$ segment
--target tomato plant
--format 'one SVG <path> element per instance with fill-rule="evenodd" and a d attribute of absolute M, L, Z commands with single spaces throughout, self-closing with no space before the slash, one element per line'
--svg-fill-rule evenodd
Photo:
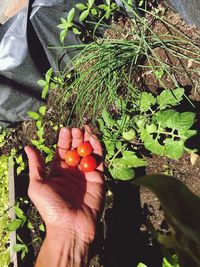
<path fill-rule="evenodd" d="M 83 142 L 77 149 L 78 154 L 82 157 L 85 157 L 92 154 L 93 150 L 93 149 L 92 145 L 88 142 Z"/>
<path fill-rule="evenodd" d="M 81 159 L 80 165 L 80 169 L 84 172 L 89 172 L 95 170 L 97 166 L 97 163 L 94 157 L 90 155 L 88 156 L 87 156 Z"/>
<path fill-rule="evenodd" d="M 79 154 L 78 154 L 76 149 L 68 151 L 67 151 L 65 156 L 65 160 L 68 165 L 71 166 L 76 166 L 78 165 L 80 161 L 80 157 Z"/>

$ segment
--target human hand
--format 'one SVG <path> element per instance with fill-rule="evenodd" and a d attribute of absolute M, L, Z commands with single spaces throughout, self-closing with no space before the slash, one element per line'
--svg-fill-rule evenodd
<path fill-rule="evenodd" d="M 63 233 L 69 233 L 82 239 L 84 242 L 89 243 L 94 239 L 97 220 L 101 212 L 104 196 L 104 187 L 103 162 L 98 166 L 96 170 L 90 172 L 84 173 L 77 167 L 69 167 L 64 160 L 65 155 L 67 150 L 78 147 L 83 142 L 88 140 L 93 147 L 94 152 L 97 156 L 102 157 L 102 150 L 101 145 L 96 136 L 93 135 L 91 129 L 86 125 L 84 133 L 79 128 L 62 128 L 60 131 L 56 154 L 55 157 L 50 166 L 50 173 L 47 175 L 42 157 L 39 152 L 29 146 L 25 147 L 25 151 L 28 157 L 30 182 L 28 192 L 29 196 L 42 216 L 47 228 L 47 232 L 51 230 L 56 231 L 58 230 Z"/>

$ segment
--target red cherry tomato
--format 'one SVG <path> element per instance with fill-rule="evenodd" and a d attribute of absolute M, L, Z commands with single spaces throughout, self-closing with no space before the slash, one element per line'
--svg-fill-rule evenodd
<path fill-rule="evenodd" d="M 78 154 L 82 157 L 85 157 L 92 154 L 93 150 L 93 149 L 92 145 L 88 142 L 83 142 L 77 149 Z"/>
<path fill-rule="evenodd" d="M 76 150 L 69 150 L 71 151 L 67 151 L 65 156 L 65 160 L 68 165 L 71 166 L 76 166 L 78 165 L 80 161 L 80 157 Z"/>
<path fill-rule="evenodd" d="M 94 157 L 90 155 L 88 156 L 87 156 L 81 159 L 80 165 L 80 169 L 84 172 L 89 172 L 95 170 L 97 166 L 97 163 Z"/>

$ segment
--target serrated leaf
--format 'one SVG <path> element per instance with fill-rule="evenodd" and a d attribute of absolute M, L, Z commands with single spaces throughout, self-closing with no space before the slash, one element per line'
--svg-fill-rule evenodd
<path fill-rule="evenodd" d="M 89 14 L 89 10 L 88 9 L 84 11 L 83 11 L 80 16 L 79 19 L 81 22 L 85 20 Z"/>
<path fill-rule="evenodd" d="M 125 167 L 116 167 L 116 166 L 113 168 L 109 168 L 109 170 L 113 178 L 116 179 L 122 180 L 124 181 L 133 179 L 135 174 L 133 169 L 132 169 Z"/>
<path fill-rule="evenodd" d="M 85 4 L 79 3 L 77 5 L 76 3 L 76 8 L 82 11 L 88 8 L 84 5 Z"/>
<path fill-rule="evenodd" d="M 46 81 L 44 80 L 39 80 L 36 82 L 40 85 L 38 86 L 44 87 L 46 85 Z"/>
<path fill-rule="evenodd" d="M 173 106 L 178 104 L 183 98 L 184 93 L 184 89 L 182 88 L 177 88 L 172 91 L 173 90 L 164 90 L 161 94 L 157 96 L 157 103 L 159 104 L 159 108 L 162 109 L 164 109 L 169 106 Z"/>
<path fill-rule="evenodd" d="M 73 27 L 72 29 L 73 33 L 77 35 L 81 34 L 81 33 L 77 28 Z"/>
<path fill-rule="evenodd" d="M 149 110 L 153 104 L 154 106 L 156 102 L 156 99 L 151 93 L 143 92 L 142 91 L 140 99 L 138 103 L 139 106 L 141 111 L 145 112 Z"/>
<path fill-rule="evenodd" d="M 109 140 L 105 140 L 104 142 L 105 148 L 106 146 L 106 151 L 109 155 L 113 155 L 115 150 L 115 144 L 111 141 Z"/>
<path fill-rule="evenodd" d="M 169 121 L 173 122 L 173 118 L 174 116 L 177 117 L 177 115 L 178 111 L 177 113 L 175 110 L 171 109 L 163 111 L 158 111 L 153 117 L 157 122 L 159 124 L 163 127 L 168 127 L 168 121 L 171 120 Z"/>
<path fill-rule="evenodd" d="M 152 153 L 163 156 L 165 153 L 165 147 L 160 144 L 159 143 L 155 138 L 154 140 L 152 136 L 149 137 L 149 138 L 144 141 L 144 145 L 146 149 L 150 150 Z"/>
<path fill-rule="evenodd" d="M 70 23 L 73 21 L 75 13 L 75 8 L 72 8 L 69 12 L 67 16 L 67 20 L 69 24 Z"/>
<path fill-rule="evenodd" d="M 8 226 L 8 230 L 11 231 L 15 231 L 20 227 L 23 222 L 23 220 L 19 219 L 15 219 L 9 223 Z"/>
<path fill-rule="evenodd" d="M 130 168 L 134 168 L 147 166 L 147 162 L 146 161 L 142 159 L 137 157 L 137 156 L 134 152 L 130 151 L 125 151 L 121 154 L 123 155 L 123 159 L 126 165 Z"/>
<path fill-rule="evenodd" d="M 38 120 L 40 117 L 40 115 L 38 113 L 30 111 L 28 111 L 27 114 L 30 118 L 34 120 Z"/>
<path fill-rule="evenodd" d="M 170 139 L 165 139 L 164 142 L 166 151 L 166 155 L 172 159 L 178 160 L 183 155 L 184 149 L 184 142 L 180 140 L 181 141 L 177 141 Z"/>
<path fill-rule="evenodd" d="M 176 127 L 178 129 L 182 129 L 186 130 L 190 129 L 193 124 L 194 124 L 195 114 L 196 113 L 188 112 L 183 112 L 181 113 L 180 114 L 180 119 Z"/>
<path fill-rule="evenodd" d="M 146 125 L 146 129 L 148 133 L 155 133 L 157 130 L 157 125 L 153 124 L 149 124 L 151 125 Z"/>
<path fill-rule="evenodd" d="M 42 106 L 39 108 L 39 112 L 43 117 L 45 115 L 46 111 L 46 106 Z"/>
<path fill-rule="evenodd" d="M 108 112 L 105 108 L 102 113 L 102 117 L 107 127 L 111 127 L 111 128 L 116 125 L 116 123 L 110 116 L 109 112 Z"/>
<path fill-rule="evenodd" d="M 145 129 L 143 129 L 140 134 L 140 139 L 144 142 L 149 139 L 151 138 L 151 136 L 149 132 Z"/>

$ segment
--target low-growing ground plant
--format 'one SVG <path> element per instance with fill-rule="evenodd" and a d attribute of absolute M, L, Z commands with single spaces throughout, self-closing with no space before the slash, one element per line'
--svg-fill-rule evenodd
<path fill-rule="evenodd" d="M 1 165 L 0 172 L 0 208 L 1 206 L 0 215 L 0 236 L 1 240 L 0 245 L 0 266 L 5 267 L 9 266 L 10 261 L 9 242 L 9 233 L 6 229 L 6 225 L 7 225 L 9 221 L 8 212 L 7 212 L 9 208 L 9 203 L 8 182 L 8 157 L 4 155 L 0 155 L 0 167 Z"/>
<path fill-rule="evenodd" d="M 133 168 L 142 167 L 148 165 L 142 157 L 141 150 L 144 154 L 144 148 L 154 154 L 168 157 L 177 160 L 182 156 L 184 151 L 190 151 L 185 145 L 185 143 L 188 139 L 196 134 L 196 130 L 191 129 L 195 119 L 195 113 L 189 112 L 179 112 L 171 108 L 179 105 L 184 95 L 184 88 L 177 88 L 172 91 L 168 90 L 162 91 L 159 95 L 155 96 L 151 93 L 143 92 L 137 95 L 137 99 L 131 102 L 131 98 L 127 103 L 122 100 L 117 101 L 115 105 L 115 119 L 105 108 L 102 113 L 102 118 L 98 120 L 99 127 L 102 134 L 102 138 L 106 149 L 106 161 L 109 171 L 114 179 L 127 180 L 134 178 L 134 172 Z"/>

